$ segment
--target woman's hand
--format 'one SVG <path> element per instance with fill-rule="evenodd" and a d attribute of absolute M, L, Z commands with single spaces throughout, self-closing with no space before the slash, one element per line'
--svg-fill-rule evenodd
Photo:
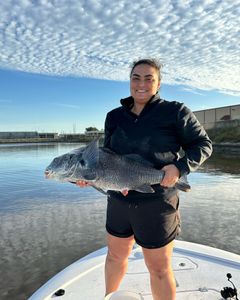
<path fill-rule="evenodd" d="M 161 186 L 169 188 L 170 187 L 172 187 L 178 182 L 180 175 L 179 169 L 173 164 L 171 164 L 163 167 L 162 169 L 165 173 L 163 180 L 160 183 Z"/>
<path fill-rule="evenodd" d="M 85 187 L 87 187 L 91 185 L 90 183 L 82 180 L 78 180 L 80 181 L 76 181 L 76 185 L 82 188 Z"/>

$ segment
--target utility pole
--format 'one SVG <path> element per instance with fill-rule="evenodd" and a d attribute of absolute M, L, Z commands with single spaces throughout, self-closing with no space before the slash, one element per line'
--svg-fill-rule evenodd
<path fill-rule="evenodd" d="M 73 123 L 73 134 L 76 134 L 76 123 Z"/>

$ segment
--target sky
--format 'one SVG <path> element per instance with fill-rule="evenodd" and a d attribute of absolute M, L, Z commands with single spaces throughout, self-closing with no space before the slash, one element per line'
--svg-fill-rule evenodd
<path fill-rule="evenodd" d="M 162 79 L 160 96 L 169 101 L 173 100 L 185 103 L 193 111 L 217 107 L 240 104 L 240 54 L 239 39 L 240 0 L 141 0 L 137 1 L 123 0 L 114 1 L 102 0 L 9 0 L 0 2 L 0 131 L 30 131 L 68 133 L 83 133 L 86 127 L 93 126 L 103 130 L 106 113 L 120 105 L 120 99 L 129 96 L 129 75 L 131 62 L 139 58 L 152 57 L 158 58 L 163 64 Z"/>

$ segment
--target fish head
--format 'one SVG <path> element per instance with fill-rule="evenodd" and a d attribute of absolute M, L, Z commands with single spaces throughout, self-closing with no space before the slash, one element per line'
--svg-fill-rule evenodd
<path fill-rule="evenodd" d="M 82 159 L 83 148 L 79 148 L 70 152 L 57 157 L 53 159 L 53 160 L 50 164 L 45 170 L 45 175 L 47 179 L 53 179 L 63 181 L 68 181 L 72 177 L 79 165 L 79 163 Z M 81 180 L 81 178 L 78 179 Z"/>

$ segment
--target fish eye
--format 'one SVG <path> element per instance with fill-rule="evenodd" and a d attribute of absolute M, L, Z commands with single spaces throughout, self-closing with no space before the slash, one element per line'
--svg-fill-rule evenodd
<path fill-rule="evenodd" d="M 83 166 L 87 165 L 86 164 L 84 160 L 82 159 L 78 162 Z"/>
<path fill-rule="evenodd" d="M 72 163 L 73 159 L 74 159 L 74 155 L 72 154 L 68 154 L 68 157 L 67 155 L 66 160 L 69 162 L 67 163 Z"/>

